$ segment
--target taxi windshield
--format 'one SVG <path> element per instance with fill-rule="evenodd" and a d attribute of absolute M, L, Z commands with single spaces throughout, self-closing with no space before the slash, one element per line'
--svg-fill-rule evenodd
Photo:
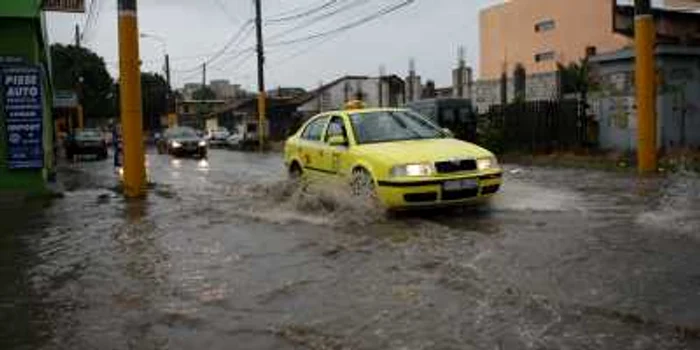
<path fill-rule="evenodd" d="M 371 112 L 351 114 L 350 117 L 355 133 L 356 140 L 358 144 L 364 144 L 407 140 L 426 139 L 443 138 L 447 136 L 444 132 L 417 114 L 409 111 L 379 111 L 377 112 Z"/>

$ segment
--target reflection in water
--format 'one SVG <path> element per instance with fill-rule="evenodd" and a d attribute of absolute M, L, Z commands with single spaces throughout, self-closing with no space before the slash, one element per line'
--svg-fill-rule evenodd
<path fill-rule="evenodd" d="M 170 162 L 172 167 L 177 169 L 181 168 L 182 162 L 181 160 L 176 158 L 172 158 Z"/>
<path fill-rule="evenodd" d="M 156 309 L 157 299 L 165 274 L 161 268 L 167 259 L 167 255 L 162 250 L 159 243 L 159 232 L 157 224 L 149 217 L 149 207 L 150 203 L 146 200 L 139 199 L 127 201 L 125 209 L 125 219 L 120 228 L 120 233 L 116 239 L 120 246 L 116 257 L 121 263 L 126 278 L 119 287 L 114 289 L 112 297 L 121 311 L 127 311 L 135 309 L 152 310 Z M 138 327 L 128 327 L 124 330 L 131 346 L 137 348 L 157 348 L 164 340 L 159 335 L 154 334 L 151 323 L 139 318 L 132 318 L 129 323 L 142 325 Z"/>
<path fill-rule="evenodd" d="M 209 163 L 207 159 L 202 159 L 198 162 L 197 167 L 199 171 L 208 172 L 209 168 Z"/>

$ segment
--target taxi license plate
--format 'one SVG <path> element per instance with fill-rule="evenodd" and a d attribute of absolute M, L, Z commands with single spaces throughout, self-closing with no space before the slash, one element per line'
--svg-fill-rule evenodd
<path fill-rule="evenodd" d="M 444 191 L 455 191 L 478 188 L 478 183 L 476 179 L 465 179 L 461 180 L 448 181 L 444 182 L 442 187 Z"/>

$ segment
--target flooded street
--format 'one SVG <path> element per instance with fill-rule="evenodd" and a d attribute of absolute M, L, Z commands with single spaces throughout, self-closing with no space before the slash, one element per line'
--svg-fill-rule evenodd
<path fill-rule="evenodd" d="M 86 162 L 63 165 L 60 176 L 67 195 L 49 202 L 3 203 L 0 242 L 0 349 L 562 349 L 700 349 L 700 177 L 687 173 L 640 180 L 629 174 L 507 165 L 504 191 L 487 206 L 420 213 L 384 214 L 333 189 L 305 191 L 287 182 L 280 154 L 261 155 L 212 150 L 208 161 L 180 159 L 149 153 L 149 172 L 154 185 L 145 201 L 127 201 L 113 191 L 116 182 L 110 162 Z"/>

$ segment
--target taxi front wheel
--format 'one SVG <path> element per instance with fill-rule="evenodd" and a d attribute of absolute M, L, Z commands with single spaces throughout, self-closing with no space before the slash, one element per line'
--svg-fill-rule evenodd
<path fill-rule="evenodd" d="M 375 184 L 373 179 L 370 173 L 366 170 L 362 168 L 354 169 L 352 173 L 351 184 L 351 191 L 354 196 L 363 197 L 375 197 Z"/>

